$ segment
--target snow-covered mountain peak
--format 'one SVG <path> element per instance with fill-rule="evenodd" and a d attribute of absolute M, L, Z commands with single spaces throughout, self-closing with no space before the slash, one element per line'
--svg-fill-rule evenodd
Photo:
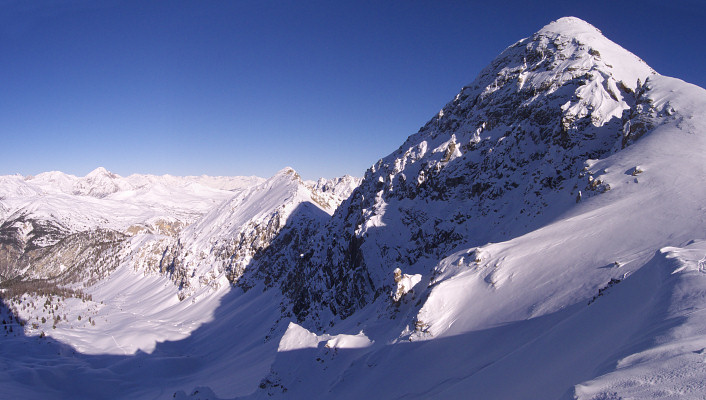
<path fill-rule="evenodd" d="M 563 17 L 551 22 L 538 31 L 537 33 L 552 34 L 552 33 L 559 34 L 566 36 L 574 36 L 576 37 L 584 35 L 602 35 L 601 31 L 589 23 L 579 18 L 571 16 Z"/>
<path fill-rule="evenodd" d="M 542 136 L 551 136 L 553 142 L 560 143 L 566 148 L 575 146 L 579 138 L 571 134 L 588 125 L 600 127 L 610 122 L 618 123 L 624 111 L 633 104 L 638 83 L 657 73 L 639 58 L 603 36 L 599 30 L 578 18 L 566 17 L 549 24 L 531 36 L 521 40 L 506 49 L 485 68 L 474 81 L 466 87 L 416 134 L 412 136 L 393 156 L 405 166 L 432 148 L 446 159 L 445 151 L 438 146 L 454 147 L 453 154 L 469 141 L 475 147 L 482 147 L 482 142 L 494 146 L 507 135 L 509 128 L 536 132 Z M 599 133 L 592 133 L 584 137 L 596 138 Z"/>
<path fill-rule="evenodd" d="M 119 191 L 130 190 L 135 189 L 131 184 L 118 175 L 111 172 L 102 167 L 98 167 L 84 177 L 79 179 L 74 186 L 74 194 L 91 196 L 100 198 Z"/>
<path fill-rule="evenodd" d="M 346 280 L 346 294 L 330 298 L 326 288 L 310 286 L 308 292 L 297 289 L 294 309 L 306 311 L 311 298 L 323 298 L 331 313 L 345 317 L 361 306 L 394 290 L 393 271 L 399 267 L 402 274 L 422 274 L 427 279 L 430 265 L 464 242 L 479 246 L 489 242 L 504 241 L 537 228 L 575 206 L 577 200 L 599 194 L 611 188 L 600 176 L 583 171 L 588 160 L 602 159 L 624 146 L 624 114 L 635 108 L 644 81 L 657 74 L 640 59 L 608 39 L 588 23 L 571 17 L 558 20 L 506 49 L 433 118 L 397 150 L 371 167 L 359 187 L 337 212 L 317 242 L 326 243 L 315 250 L 302 282 L 327 281 L 329 276 L 356 277 Z M 336 246 L 329 245 L 326 239 L 334 237 Z"/>
<path fill-rule="evenodd" d="M 592 61 L 611 74 L 617 82 L 622 82 L 626 86 L 634 90 L 636 83 L 636 76 L 644 82 L 645 77 L 657 73 L 641 59 L 604 36 L 601 31 L 590 24 L 578 18 L 572 17 L 564 17 L 552 22 L 541 29 L 529 39 L 533 41 L 541 41 L 545 38 L 566 43 L 567 38 L 579 46 L 573 49 L 574 57 L 587 61 L 587 57 L 583 53 L 585 49 Z"/>
<path fill-rule="evenodd" d="M 97 167 L 97 168 L 90 172 L 84 178 L 95 179 L 99 177 L 107 177 L 114 178 L 119 177 L 118 175 L 111 172 L 106 169 L 107 168 L 101 167 Z"/>
<path fill-rule="evenodd" d="M 172 275 L 182 288 L 189 289 L 182 292 L 181 296 L 186 296 L 196 288 L 204 286 L 204 282 L 209 285 L 220 287 L 228 281 L 235 282 L 240 278 L 250 264 L 254 255 L 269 246 L 271 241 L 285 228 L 293 230 L 312 225 L 317 226 L 327 219 L 338 204 L 330 205 L 331 198 L 323 195 L 305 184 L 297 172 L 290 166 L 279 171 L 264 182 L 237 193 L 230 199 L 210 211 L 180 234 L 178 243 L 171 251 L 168 261 Z"/>
<path fill-rule="evenodd" d="M 301 177 L 293 168 L 289 167 L 285 167 L 277 172 L 270 178 L 265 182 L 269 182 L 269 186 L 276 185 L 284 184 L 291 185 L 305 185 Z"/>
<path fill-rule="evenodd" d="M 275 177 L 286 176 L 290 176 L 299 177 L 299 175 L 294 169 L 294 168 L 288 166 L 281 169 L 276 173 L 273 175 L 273 179 Z"/>
<path fill-rule="evenodd" d="M 184 242 L 198 242 L 200 237 L 211 241 L 228 240 L 236 236 L 237 232 L 246 224 L 264 219 L 271 218 L 273 213 L 281 212 L 292 209 L 301 202 L 306 201 L 312 202 L 312 192 L 303 182 L 294 169 L 288 167 L 279 171 L 269 179 L 259 184 L 235 194 L 232 198 L 212 210 L 191 226 L 185 230 L 182 236 Z M 286 221 L 286 217 L 282 222 Z"/>
<path fill-rule="evenodd" d="M 28 176 L 26 180 L 29 180 L 37 182 L 40 181 L 54 181 L 64 179 L 76 179 L 76 176 L 72 175 L 59 171 L 49 171 L 40 173 L 35 176 Z"/>

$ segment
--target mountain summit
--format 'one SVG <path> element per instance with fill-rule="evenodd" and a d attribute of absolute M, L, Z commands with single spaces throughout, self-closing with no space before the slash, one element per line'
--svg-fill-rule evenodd
<path fill-rule="evenodd" d="M 368 170 L 361 186 L 336 214 L 322 235 L 333 239 L 334 247 L 321 238 L 322 247 L 314 247 L 310 273 L 319 277 L 305 280 L 312 283 L 332 281 L 347 293 L 325 301 L 333 313 L 346 315 L 391 290 L 391 273 L 395 268 L 428 274 L 431 266 L 460 243 L 482 243 L 506 240 L 539 227 L 575 206 L 577 198 L 585 198 L 609 188 L 599 179 L 587 182 L 586 162 L 607 156 L 621 149 L 629 134 L 623 131 L 624 114 L 635 107 L 644 82 L 657 74 L 640 59 L 604 37 L 596 28 L 576 18 L 566 17 L 551 23 L 530 37 L 516 43 L 505 50 L 433 118 L 397 150 L 379 161 Z M 311 298 L 327 298 L 330 288 L 312 288 L 305 292 L 299 291 L 298 305 L 308 304 Z M 327 274 L 340 277 L 345 284 L 343 289 L 339 280 L 323 279 Z"/>

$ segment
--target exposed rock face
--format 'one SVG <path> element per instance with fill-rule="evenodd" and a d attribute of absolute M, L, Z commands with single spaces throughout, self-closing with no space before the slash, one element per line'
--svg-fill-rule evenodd
<path fill-rule="evenodd" d="M 43 255 L 43 249 L 47 246 L 56 244 L 69 234 L 69 230 L 59 224 L 48 221 L 33 219 L 25 215 L 19 215 L 12 219 L 4 221 L 0 226 L 0 276 L 5 279 L 15 278 L 20 275 L 35 261 Z"/>
<path fill-rule="evenodd" d="M 98 229 L 72 233 L 62 226 L 43 220 L 27 219 L 22 216 L 3 223 L 0 227 L 0 285 L 6 289 L 23 288 L 16 294 L 20 294 L 26 291 L 41 290 L 47 293 L 75 293 L 66 287 L 87 287 L 107 277 L 118 265 L 125 256 L 126 235 L 112 230 Z"/>
<path fill-rule="evenodd" d="M 321 178 L 315 182 L 307 183 L 308 185 L 316 195 L 317 201 L 322 204 L 324 204 L 329 208 L 334 209 L 343 202 L 342 201 L 348 198 L 354 189 L 360 185 L 362 179 L 350 176 L 351 175 L 343 175 L 345 176 L 329 179 Z"/>

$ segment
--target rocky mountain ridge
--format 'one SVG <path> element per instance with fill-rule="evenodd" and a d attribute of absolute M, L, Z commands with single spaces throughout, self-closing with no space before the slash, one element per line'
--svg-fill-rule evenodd
<path fill-rule="evenodd" d="M 300 251 L 310 257 L 304 270 L 296 269 L 299 282 L 311 282 L 306 288 L 288 289 L 301 319 L 309 312 L 309 304 L 325 304 L 321 311 L 344 317 L 392 290 L 394 268 L 429 275 L 429 268 L 460 244 L 503 240 L 542 225 L 583 198 L 610 189 L 599 177 L 589 173 L 587 164 L 618 151 L 628 143 L 639 125 L 626 126 L 631 118 L 640 119 L 638 101 L 647 80 L 657 74 L 640 59 L 602 36 L 596 28 L 576 18 L 565 18 L 548 25 L 529 38 L 517 42 L 501 54 L 433 118 L 397 150 L 371 167 L 366 173 L 361 185 L 336 213 L 315 243 L 324 243 Z"/>
<path fill-rule="evenodd" d="M 187 298 L 190 288 L 235 282 L 256 250 L 263 249 L 287 222 L 292 211 L 305 201 L 326 213 L 331 213 L 342 199 L 360 181 L 350 176 L 331 180 L 304 183 L 292 168 L 285 168 L 269 180 L 252 177 L 185 177 L 134 175 L 124 178 L 99 167 L 82 178 L 54 171 L 31 177 L 8 176 L 0 178 L 5 195 L 0 202 L 6 212 L 0 226 L 1 254 L 3 260 L 0 270 L 3 281 L 49 279 L 66 284 L 88 286 L 106 277 L 122 263 L 129 263 L 135 268 L 158 274 L 167 274 L 178 285 L 180 298 Z M 247 215 L 242 215 L 242 208 L 249 208 Z"/>

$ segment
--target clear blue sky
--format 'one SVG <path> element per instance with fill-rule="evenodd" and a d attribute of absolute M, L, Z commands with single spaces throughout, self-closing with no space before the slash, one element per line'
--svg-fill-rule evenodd
<path fill-rule="evenodd" d="M 602 30 L 606 36 L 638 55 L 659 72 L 706 87 L 706 2 L 700 0 L 582 1 L 289 1 L 95 1 L 81 0 L 27 1 L 0 1 L 0 174 L 34 174 L 53 169 L 82 176 L 99 165 L 122 175 L 141 173 L 184 175 L 271 175 L 284 166 L 293 166 L 305 179 L 351 174 L 361 176 L 372 163 L 396 149 L 506 47 L 560 17 L 570 15 L 584 19 Z"/>

